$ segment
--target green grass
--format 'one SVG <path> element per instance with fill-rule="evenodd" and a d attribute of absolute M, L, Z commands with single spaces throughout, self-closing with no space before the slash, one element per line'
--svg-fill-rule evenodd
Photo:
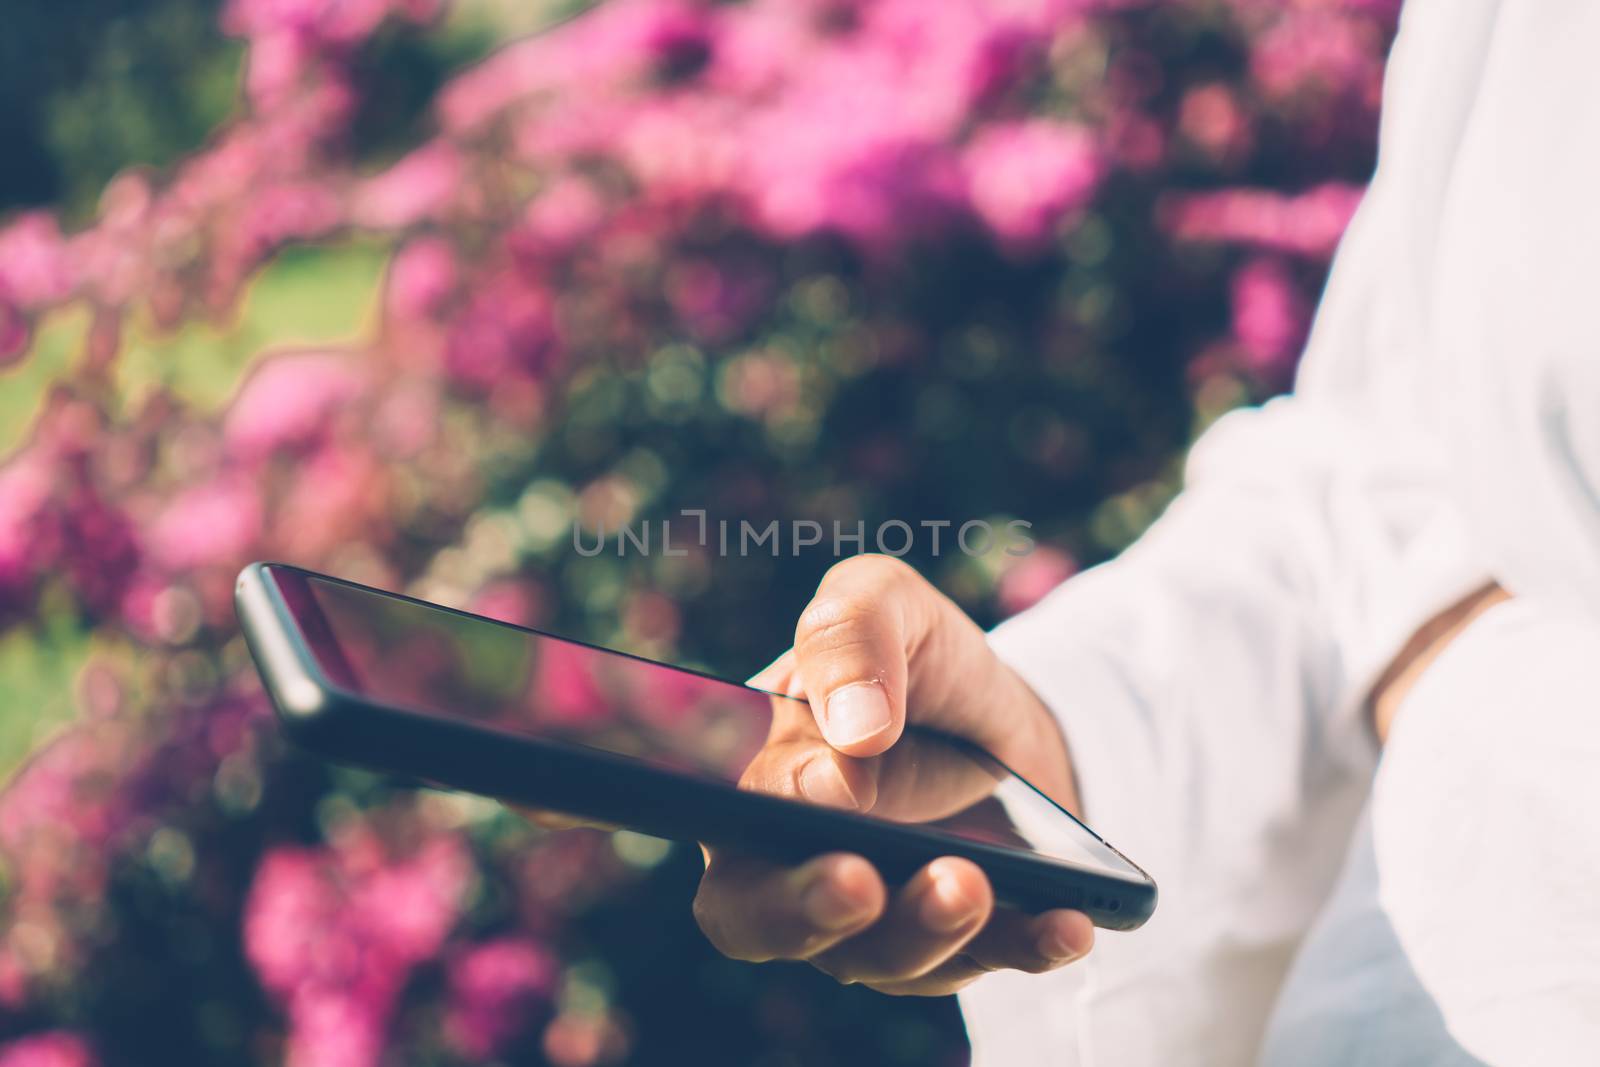
<path fill-rule="evenodd" d="M 202 412 L 218 411 L 227 403 L 247 370 L 264 351 L 290 346 L 344 344 L 359 341 L 374 329 L 387 248 L 372 243 L 349 243 L 289 250 L 279 255 L 252 280 L 229 324 L 189 323 L 172 333 L 158 334 L 146 327 L 130 326 L 114 372 L 118 398 L 125 411 L 157 385 L 164 385 Z M 81 628 L 69 606 L 46 601 L 37 619 L 0 634 L 0 782 L 4 782 L 30 751 L 76 714 L 75 681 L 91 654 L 104 640 Z M 0 458 L 24 441 L 52 384 L 70 377 L 81 354 L 91 315 L 85 307 L 72 306 L 54 310 L 40 323 L 30 352 L 17 364 L 0 373 Z"/>
<path fill-rule="evenodd" d="M 63 377 L 82 348 L 91 317 L 85 307 L 75 305 L 54 310 L 38 324 L 30 350 L 17 362 L 0 373 L 0 457 L 8 455 L 23 441 L 51 384 Z"/>
<path fill-rule="evenodd" d="M 353 242 L 284 250 L 253 279 L 226 323 L 191 322 L 164 334 L 136 316 L 125 332 L 124 347 L 113 368 L 118 397 L 126 410 L 160 384 L 204 413 L 221 410 L 254 360 L 266 350 L 283 347 L 349 344 L 370 334 L 376 321 L 382 276 L 390 252 L 377 242 Z M 73 305 L 53 310 L 40 323 L 30 350 L 15 364 L 0 373 L 0 458 L 10 454 L 26 437 L 51 384 L 69 377 L 82 351 L 91 316 L 85 306 Z"/>
<path fill-rule="evenodd" d="M 292 248 L 280 253 L 250 284 L 229 323 L 189 322 L 171 334 L 161 334 L 139 324 L 130 330 L 115 367 L 118 392 L 125 404 L 133 403 L 154 386 L 163 385 L 202 411 L 216 411 L 225 404 L 256 357 L 271 348 L 344 344 L 360 340 L 374 326 L 382 274 L 388 257 L 388 248 L 363 241 L 335 245 Z"/>
<path fill-rule="evenodd" d="M 76 714 L 76 680 L 91 653 L 94 643 L 91 635 L 57 615 L 44 626 L 22 626 L 0 635 L 0 783 L 5 782 L 31 751 Z"/>

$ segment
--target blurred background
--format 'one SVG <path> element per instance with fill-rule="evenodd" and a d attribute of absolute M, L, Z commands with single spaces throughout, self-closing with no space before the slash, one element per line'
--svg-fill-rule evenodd
<path fill-rule="evenodd" d="M 0 1067 L 207 1063 L 358 1067 L 381 1064 L 962 1064 L 967 1048 L 954 1002 L 897 1000 L 834 985 L 802 966 L 747 967 L 712 955 L 689 916 L 698 852 L 631 834 L 546 833 L 474 798 L 407 791 L 288 752 L 274 729 L 231 614 L 232 577 L 247 560 L 278 559 L 739 678 L 782 652 L 833 545 L 749 556 L 579 555 L 572 534 L 649 520 L 754 522 L 1028 521 L 1040 548 L 1024 557 L 914 550 L 909 558 L 986 626 L 1129 543 L 1175 493 L 1185 446 L 1216 415 L 1286 388 L 1333 248 L 1372 169 L 1381 74 L 1397 0 L 729 0 L 456 0 L 59 0 L 11 6 L 0 46 L 0 903 Z"/>

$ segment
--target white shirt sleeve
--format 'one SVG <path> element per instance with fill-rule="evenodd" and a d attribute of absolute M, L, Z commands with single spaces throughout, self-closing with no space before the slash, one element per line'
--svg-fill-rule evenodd
<path fill-rule="evenodd" d="M 1328 893 L 1371 782 L 1376 753 L 1362 709 L 1372 681 L 1421 623 L 1493 576 L 1524 602 L 1600 619 L 1600 376 L 1592 309 L 1600 150 L 1588 101 L 1596 93 L 1600 7 L 1576 0 L 1522 6 L 1487 0 L 1408 0 L 1386 78 L 1378 173 L 1339 249 L 1293 396 L 1225 417 L 1192 450 L 1183 493 L 1151 530 L 1119 559 L 1077 577 L 992 635 L 993 645 L 1061 718 L 1089 823 L 1157 878 L 1162 900 L 1144 931 L 1102 935 L 1086 963 L 1045 977 L 990 975 L 962 996 L 977 1063 L 1249 1064 L 1292 954 Z"/>
<path fill-rule="evenodd" d="M 1058 716 L 1071 751 L 1087 822 L 1154 875 L 1162 891 L 1156 918 L 1136 935 L 1103 935 L 1087 966 L 1096 971 L 1093 999 L 1071 1028 L 1073 1042 L 1120 1047 L 1124 1062 L 1163 1062 L 1158 1050 L 1131 1056 L 1132 1048 L 1168 1038 L 1207 1050 L 1205 1063 L 1247 1063 L 1284 970 L 1334 875 L 1372 771 L 1376 748 L 1362 708 L 1370 684 L 1417 625 L 1486 580 L 1445 500 L 1427 443 L 1365 427 L 1333 405 L 1298 396 L 1227 416 L 1208 432 L 1190 455 L 1184 492 L 1145 536 L 1117 560 L 1080 575 L 992 634 L 992 645 Z M 969 1027 L 981 1022 L 983 992 L 966 997 Z M 1163 986 L 1206 982 L 1212 995 L 1202 998 Z M 1151 1009 L 1160 1003 L 1161 1026 L 1150 1026 Z"/>

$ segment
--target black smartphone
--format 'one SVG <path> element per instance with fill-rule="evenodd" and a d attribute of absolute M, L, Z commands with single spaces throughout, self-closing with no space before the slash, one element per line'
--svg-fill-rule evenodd
<path fill-rule="evenodd" d="M 651 835 L 744 850 L 789 863 L 839 849 L 864 855 L 892 882 L 903 881 L 932 859 L 949 854 L 969 858 L 985 871 L 1001 901 L 1032 913 L 1062 906 L 1081 910 L 1102 927 L 1124 930 L 1140 926 L 1153 912 L 1158 890 L 1147 874 L 1043 793 L 971 744 L 912 729 L 871 767 L 877 794 L 865 811 L 842 811 L 739 785 L 782 717 L 811 716 L 806 702 L 697 672 L 519 627 L 285 565 L 257 562 L 240 573 L 235 604 L 249 647 L 285 730 L 294 742 L 323 756 L 522 805 L 622 826 Z"/>

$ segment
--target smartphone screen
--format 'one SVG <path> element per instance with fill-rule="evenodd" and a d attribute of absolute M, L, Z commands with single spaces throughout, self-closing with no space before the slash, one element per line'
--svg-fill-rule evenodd
<path fill-rule="evenodd" d="M 307 574 L 302 602 L 289 604 L 329 680 L 374 703 L 530 735 L 542 740 L 594 748 L 679 773 L 748 786 L 746 771 L 768 743 L 776 717 L 811 717 L 807 703 L 695 672 Z M 970 745 L 910 729 L 888 753 L 868 761 L 877 792 L 861 815 L 895 822 L 923 824 L 968 840 L 1028 851 L 1100 873 L 1143 882 L 1146 876 L 1096 835 L 998 762 Z"/>

